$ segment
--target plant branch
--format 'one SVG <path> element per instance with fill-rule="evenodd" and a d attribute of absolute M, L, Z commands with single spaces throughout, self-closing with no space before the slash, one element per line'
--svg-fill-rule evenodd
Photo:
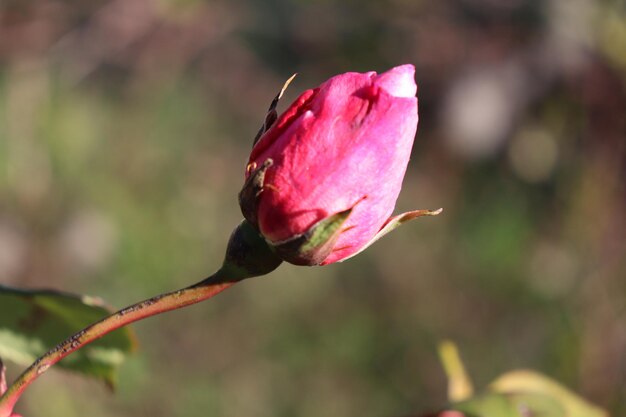
<path fill-rule="evenodd" d="M 134 304 L 120 310 L 80 331 L 59 344 L 38 359 L 22 373 L 0 398 L 0 417 L 10 417 L 16 403 L 25 389 L 52 366 L 68 355 L 95 340 L 119 328 L 151 316 L 192 305 L 212 297 L 236 283 L 238 279 L 229 279 L 221 268 L 216 274 L 196 284 L 186 288 L 156 296 Z"/>
<path fill-rule="evenodd" d="M 192 305 L 212 297 L 241 280 L 266 274 L 277 268 L 282 261 L 272 250 L 265 240 L 251 224 L 244 219 L 235 229 L 229 240 L 223 265 L 215 274 L 196 284 L 179 290 L 155 296 L 127 307 L 87 327 L 64 341 L 38 359 L 17 378 L 4 394 L 0 393 L 0 417 L 11 417 L 15 405 L 26 388 L 53 365 L 68 355 L 95 340 L 125 325 L 162 313 Z"/>

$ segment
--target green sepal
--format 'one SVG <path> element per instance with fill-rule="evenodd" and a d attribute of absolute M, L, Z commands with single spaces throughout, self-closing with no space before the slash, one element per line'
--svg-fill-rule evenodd
<path fill-rule="evenodd" d="M 296 76 L 298 74 L 293 74 L 284 84 L 279 93 L 275 96 L 270 105 L 267 112 L 264 122 L 258 132 L 253 141 L 253 147 L 258 142 L 265 132 L 267 132 L 278 118 L 278 114 L 276 110 L 279 101 L 282 97 L 285 91 L 291 82 Z"/>
<path fill-rule="evenodd" d="M 337 213 L 321 220 L 304 233 L 293 237 L 284 241 L 271 243 L 275 251 L 283 260 L 296 265 L 318 265 L 327 258 L 333 249 L 338 237 L 342 231 L 341 227 L 347 219 L 351 213 L 353 208 Z"/>
<path fill-rule="evenodd" d="M 436 210 L 427 210 L 425 209 L 406 212 L 396 216 L 390 217 L 387 221 L 374 237 L 358 251 L 343 260 L 351 258 L 362 252 L 378 240 L 398 227 L 407 222 L 416 218 L 426 216 L 435 216 L 440 214 L 443 210 L 443 207 Z"/>
<path fill-rule="evenodd" d="M 254 168 L 245 182 L 238 196 L 239 205 L 244 218 L 254 226 L 258 228 L 258 219 L 257 215 L 258 211 L 258 199 L 260 195 L 264 190 L 264 185 L 266 170 L 273 165 L 273 160 L 268 157 L 260 167 L 256 167 Z"/>
<path fill-rule="evenodd" d="M 217 275 L 223 276 L 228 281 L 239 281 L 248 278 L 267 274 L 277 268 L 282 261 L 276 254 L 266 241 L 259 233 L 257 229 L 247 220 L 243 220 L 232 233 L 227 246 L 225 258 L 222 267 Z"/>

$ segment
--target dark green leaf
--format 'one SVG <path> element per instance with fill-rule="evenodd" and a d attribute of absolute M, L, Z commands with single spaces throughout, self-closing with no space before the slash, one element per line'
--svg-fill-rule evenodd
<path fill-rule="evenodd" d="M 0 357 L 14 362 L 20 365 L 28 366 L 37 358 L 63 340 L 91 324 L 109 315 L 112 311 L 98 298 L 47 290 L 23 290 L 0 285 Z M 117 367 L 121 364 L 127 354 L 135 349 L 135 339 L 133 333 L 127 328 L 121 328 L 73 353 L 59 362 L 58 366 L 103 380 L 109 386 L 114 388 Z"/>

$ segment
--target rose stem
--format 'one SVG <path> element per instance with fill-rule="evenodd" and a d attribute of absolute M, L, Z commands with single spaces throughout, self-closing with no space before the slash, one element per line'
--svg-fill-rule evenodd
<path fill-rule="evenodd" d="M 119 328 L 134 322 L 162 313 L 188 306 L 210 298 L 236 283 L 237 279 L 229 279 L 222 268 L 218 272 L 206 279 L 194 285 L 175 291 L 155 296 L 127 307 L 85 328 L 62 342 L 39 358 L 28 368 L 23 372 L 0 398 L 0 417 L 10 417 L 16 403 L 25 389 L 52 366 L 65 357 L 95 340 Z"/>

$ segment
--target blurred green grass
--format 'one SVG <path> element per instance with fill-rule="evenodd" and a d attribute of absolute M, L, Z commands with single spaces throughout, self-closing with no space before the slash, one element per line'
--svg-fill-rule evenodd
<path fill-rule="evenodd" d="M 618 47 L 626 42 L 626 13 L 619 1 L 515 1 L 506 6 L 486 1 L 301 2 L 282 0 L 267 2 L 106 0 L 85 3 L 33 1 L 3 3 L 0 7 L 0 283 L 29 287 L 49 287 L 97 295 L 118 307 L 204 278 L 220 263 L 227 237 L 240 218 L 236 200 L 249 148 L 271 98 L 289 75 L 299 72 L 282 105 L 337 72 L 379 70 L 408 61 L 417 65 L 421 121 L 398 210 L 445 207 L 443 215 L 406 225 L 349 262 L 322 268 L 282 267 L 271 275 L 240 284 L 209 302 L 135 325 L 142 349 L 124 365 L 118 393 L 113 397 L 95 383 L 58 372 L 48 374 L 27 393 L 20 412 L 29 416 L 289 416 L 293 415 L 394 416 L 440 407 L 445 400 L 445 380 L 436 355 L 437 341 L 449 337 L 458 343 L 471 374 L 481 386 L 509 368 L 533 368 L 555 378 L 617 415 L 626 413 L 626 246 L 625 151 L 626 67 Z"/>

